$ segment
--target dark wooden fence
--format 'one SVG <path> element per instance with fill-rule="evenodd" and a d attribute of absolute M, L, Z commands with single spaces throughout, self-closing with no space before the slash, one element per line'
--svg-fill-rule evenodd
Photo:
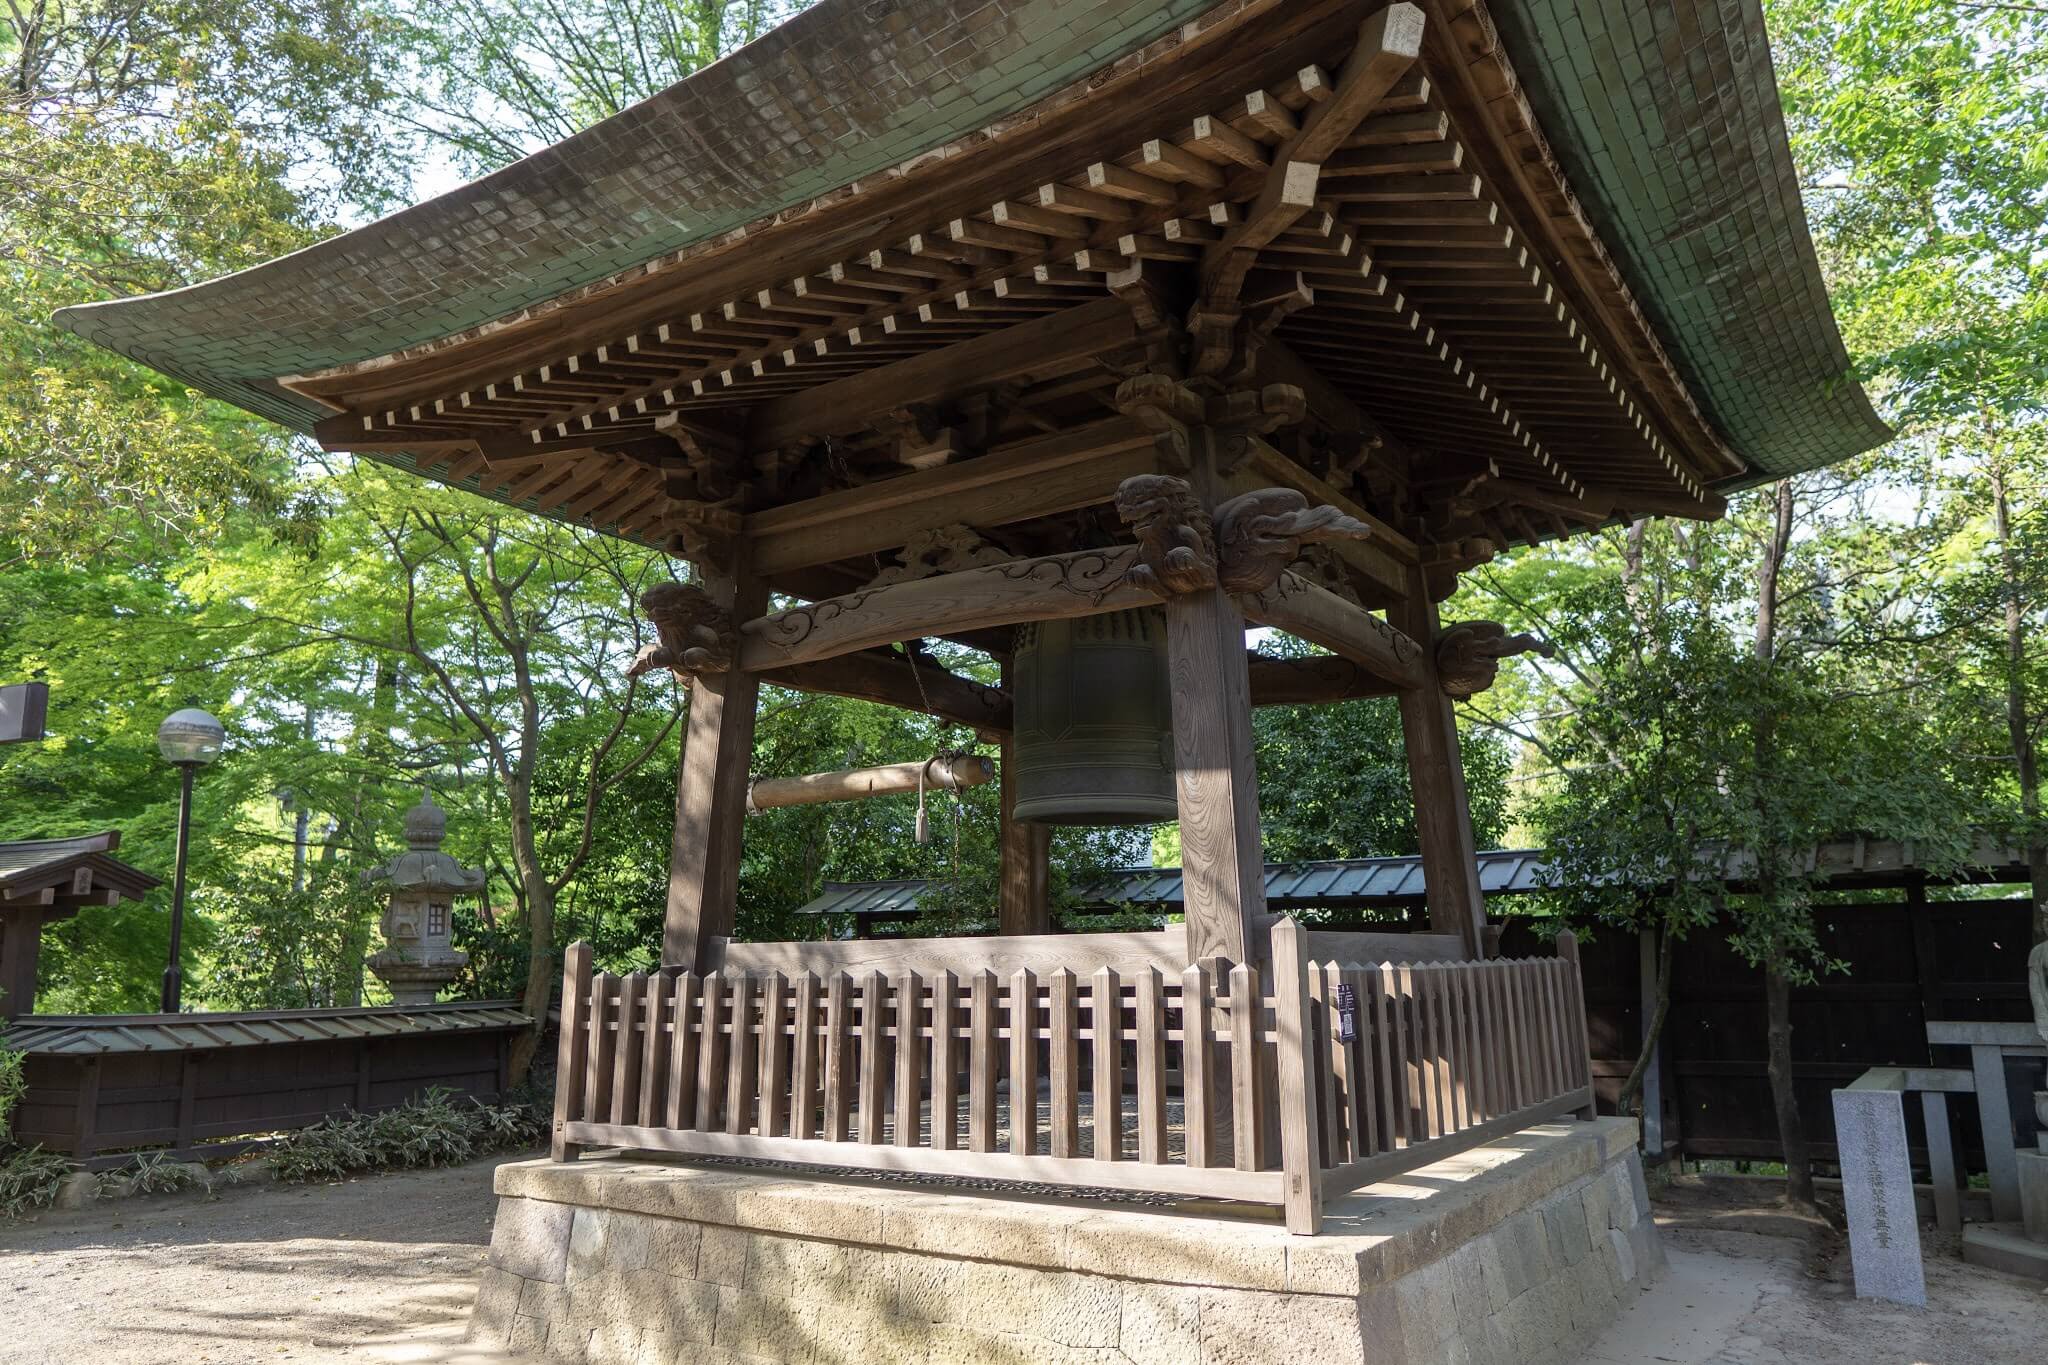
<path fill-rule="evenodd" d="M 1924 1027 L 1931 1019 L 2016 1021 L 2030 1018 L 2023 981 L 2030 931 L 2027 902 L 2016 900 L 1927 901 L 1910 890 L 1897 900 L 1870 899 L 1816 910 L 1823 950 L 1850 967 L 1791 993 L 1795 1087 L 1816 1162 L 1832 1164 L 1836 1154 L 1830 1094 L 1874 1065 L 1969 1066 L 1964 1049 L 1929 1048 Z M 1665 1032 L 1664 1131 L 1667 1156 L 1775 1160 L 1781 1158 L 1767 1076 L 1762 972 L 1747 965 L 1715 932 L 1695 932 L 1674 960 L 1672 1004 Z M 1632 934 L 1607 933 L 1581 945 L 1595 1083 L 1605 1109 L 1611 1106 L 1637 1054 L 1641 1016 L 1640 946 Z M 1544 921 L 1509 916 L 1502 950 L 1519 957 L 1548 950 Z M 1974 1112 L 1956 1105 L 1958 1155 L 1970 1169 L 1982 1170 L 1982 1143 Z M 2023 1143 L 2032 1137 L 2023 1093 L 2041 1084 L 2016 1064 L 2009 1075 Z M 1924 1136 L 1916 1106 L 1908 1106 L 1909 1139 L 1916 1163 L 1924 1163 Z"/>
<path fill-rule="evenodd" d="M 508 1001 L 416 1007 L 212 1014 L 116 1016 L 26 1016 L 10 1027 L 8 1043 L 23 1052 L 27 1091 L 13 1118 L 14 1140 L 77 1157 L 89 1169 L 121 1164 L 131 1152 L 164 1149 L 180 1159 L 205 1159 L 245 1149 L 261 1136 L 310 1125 L 332 1115 L 390 1108 L 435 1087 L 481 1098 L 495 1097 L 506 1089 L 510 1042 L 529 1021 Z"/>
<path fill-rule="evenodd" d="M 1315 1232 L 1325 1199 L 1549 1119 L 1590 1110 L 1589 1071 L 1576 964 L 1554 959 L 1378 964 L 1379 937 L 1308 934 L 1286 918 L 1273 927 L 1268 967 L 1197 962 L 1169 975 L 1156 961 L 1111 967 L 1099 950 L 1125 936 L 1066 935 L 1038 941 L 1065 948 L 1064 960 L 999 975 L 987 965 L 992 939 L 955 939 L 952 966 L 930 960 L 932 939 L 856 976 L 828 965 L 842 945 L 781 945 L 790 959 L 813 947 L 827 971 L 728 968 L 710 972 L 593 973 L 587 943 L 566 953 L 553 1152 L 559 1160 L 605 1145 L 699 1156 L 747 1157 L 870 1171 L 915 1171 L 1070 1188 L 1154 1191 L 1284 1205 L 1290 1231 Z M 1349 937 L 1368 952 L 1344 955 Z"/>

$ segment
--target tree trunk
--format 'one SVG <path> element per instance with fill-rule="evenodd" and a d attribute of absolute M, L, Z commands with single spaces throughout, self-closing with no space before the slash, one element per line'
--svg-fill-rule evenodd
<path fill-rule="evenodd" d="M 1785 949 L 1783 934 L 1772 932 L 1765 963 L 1769 1081 L 1787 1176 L 1787 1197 L 1799 1208 L 1813 1207 L 1813 1188 L 1809 1149 L 1793 1086 L 1789 1008 L 1789 979 L 1785 971 Z M 1795 511 L 1792 485 L 1787 479 L 1776 486 L 1772 530 L 1758 567 L 1758 607 L 1754 642 L 1755 658 L 1767 669 L 1776 665 L 1775 632 L 1779 577 L 1791 538 Z M 1776 849 L 1771 845 L 1768 775 L 1775 760 L 1775 699 L 1768 688 L 1762 694 L 1754 728 L 1757 801 L 1763 838 L 1757 850 L 1760 912 L 1775 916 L 1782 913 L 1778 901 Z"/>
<path fill-rule="evenodd" d="M 1806 1210 L 1814 1207 L 1814 1188 L 1810 1160 L 1810 1149 L 1798 1107 L 1793 1081 L 1789 1000 L 1790 981 L 1776 961 L 1765 965 L 1765 991 L 1767 1010 L 1767 1065 L 1783 1157 L 1787 1170 L 1787 1199 L 1795 1206 Z"/>
<path fill-rule="evenodd" d="M 1993 494 L 1994 533 L 1998 548 L 2004 601 L 2006 714 L 2025 828 L 2024 852 L 2029 873 L 2033 942 L 2048 941 L 2048 831 L 2042 830 L 2039 759 L 2033 740 L 2033 721 L 2025 679 L 2025 618 L 2021 580 L 2012 540 L 2006 472 L 2001 462 L 1993 461 L 1990 475 Z"/>
<path fill-rule="evenodd" d="M 538 1050 L 555 983 L 554 933 L 556 897 L 554 886 L 542 871 L 533 833 L 530 784 L 522 780 L 510 784 L 507 795 L 512 808 L 512 848 L 514 863 L 523 890 L 528 924 L 529 963 L 521 1007 L 535 1022 L 531 1029 L 514 1037 L 510 1057 L 510 1074 L 513 1085 L 521 1083 Z"/>
<path fill-rule="evenodd" d="M 1661 936 L 1658 955 L 1655 1004 L 1652 1014 L 1645 1024 L 1639 1053 L 1618 1097 L 1617 1112 L 1623 1114 L 1631 1112 L 1656 1052 L 1668 1014 L 1670 999 L 1670 985 L 1678 936 L 1666 927 Z"/>

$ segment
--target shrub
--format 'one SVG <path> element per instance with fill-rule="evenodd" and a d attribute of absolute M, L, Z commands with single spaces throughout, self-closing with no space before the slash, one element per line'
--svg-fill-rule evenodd
<path fill-rule="evenodd" d="M 67 1157 L 33 1147 L 8 1149 L 0 1153 L 0 1218 L 17 1219 L 36 1209 L 48 1207 L 54 1202 L 60 1180 L 71 1171 L 71 1162 Z"/>
<path fill-rule="evenodd" d="M 191 1186 L 210 1183 L 194 1176 L 191 1165 L 174 1161 L 166 1151 L 136 1153 L 127 1163 L 103 1178 L 100 1186 L 102 1199 L 113 1197 L 118 1192 L 143 1195 L 172 1193 Z"/>
<path fill-rule="evenodd" d="M 7 1045 L 5 1024 L 0 1022 L 0 1143 L 4 1143 L 10 1124 L 12 1111 L 25 1092 L 24 1055 Z"/>
<path fill-rule="evenodd" d="M 536 1142 L 546 1130 L 538 1111 L 524 1104 L 491 1105 L 437 1088 L 407 1101 L 403 1106 L 376 1114 L 350 1114 L 331 1118 L 283 1137 L 268 1155 L 278 1179 L 301 1182 L 337 1178 L 355 1171 L 457 1164 L 488 1152 L 523 1147 Z"/>

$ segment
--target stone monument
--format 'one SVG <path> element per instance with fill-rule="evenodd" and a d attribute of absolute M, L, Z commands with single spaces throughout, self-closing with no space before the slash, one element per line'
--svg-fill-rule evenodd
<path fill-rule="evenodd" d="M 487 876 L 481 869 L 467 869 L 439 849 L 447 826 L 445 813 L 426 796 L 403 816 L 408 848 L 385 865 L 365 873 L 365 882 L 388 881 L 391 897 L 380 924 L 387 946 L 368 959 L 368 966 L 390 989 L 395 1005 L 433 1004 L 439 991 L 458 974 L 468 961 L 468 953 L 452 948 L 450 940 L 453 898 L 483 891 Z"/>
<path fill-rule="evenodd" d="M 1892 1087 L 1865 1087 L 1859 1084 L 1832 1092 L 1856 1296 L 1925 1307 L 1926 1295 L 1914 1191 L 1906 1141 L 1902 1092 Z"/>

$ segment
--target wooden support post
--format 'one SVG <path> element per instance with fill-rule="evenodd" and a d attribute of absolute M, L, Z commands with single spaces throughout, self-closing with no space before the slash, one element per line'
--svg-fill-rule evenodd
<path fill-rule="evenodd" d="M 1665 1138 L 1663 1117 L 1664 1105 L 1664 1049 L 1661 1038 L 1646 1067 L 1641 1091 L 1642 1113 L 1642 1138 L 1645 1159 L 1659 1163 L 1664 1157 Z M 1655 1011 L 1659 930 L 1654 924 L 1638 931 L 1639 985 L 1639 1043 Z"/>
<path fill-rule="evenodd" d="M 1422 645 L 1423 686 L 1398 696 L 1416 816 L 1416 825 L 1432 932 L 1459 934 L 1470 958 L 1480 958 L 1485 952 L 1485 905 L 1478 879 L 1475 847 L 1454 711 L 1438 680 L 1435 651 L 1438 628 L 1437 610 L 1422 589 L 1423 575 L 1416 574 L 1411 595 L 1394 609 L 1396 627 Z"/>
<path fill-rule="evenodd" d="M 686 731 L 678 770 L 677 797 L 661 964 L 700 972 L 716 967 L 717 940 L 730 936 L 734 926 L 742 838 L 759 680 L 736 663 L 728 672 L 699 674 L 691 684 Z M 704 587 L 735 621 L 753 619 L 765 605 L 766 589 L 749 575 L 741 552 L 736 551 L 727 573 L 706 579 Z"/>
<path fill-rule="evenodd" d="M 196 1104 L 200 1069 L 199 1054 L 188 1054 L 183 1058 L 180 1073 L 180 1093 L 173 1149 L 185 1159 L 190 1159 L 196 1142 Z"/>
<path fill-rule="evenodd" d="M 1567 1071 L 1564 1084 L 1568 1086 L 1583 1084 L 1589 1093 L 1588 1104 L 1576 1112 L 1579 1118 L 1590 1121 L 1597 1117 L 1597 1101 L 1591 1097 L 1593 1085 L 1589 1035 L 1586 1025 L 1582 970 L 1578 940 L 1570 929 L 1559 931 L 1556 937 L 1557 957 L 1568 966 L 1561 1007 L 1566 1013 L 1561 1022 L 1571 1046 L 1569 1055 L 1564 1059 Z"/>
<path fill-rule="evenodd" d="M 1307 953 L 1304 935 L 1292 917 L 1282 919 L 1272 930 L 1273 983 L 1277 1062 L 1277 1095 L 1287 1226 L 1290 1233 L 1305 1235 L 1319 1232 L 1322 1218 L 1322 1185 L 1317 1134 L 1321 1126 L 1315 1040 L 1311 1031 Z"/>
<path fill-rule="evenodd" d="M 92 1155 L 99 1146 L 98 1123 L 99 1094 L 101 1065 L 99 1057 L 88 1057 L 80 1065 L 74 1126 L 76 1147 L 75 1156 L 82 1161 Z"/>
<path fill-rule="evenodd" d="M 1235 599 L 1218 587 L 1167 595 L 1166 606 L 1187 948 L 1191 962 L 1222 958 L 1233 964 L 1250 963 L 1265 953 L 1263 867 L 1244 617 Z M 1187 478 L 1197 499 L 1209 514 L 1227 494 L 1226 475 L 1217 468 L 1211 451 L 1204 450 Z"/>
<path fill-rule="evenodd" d="M 32 1013 L 35 999 L 40 941 L 43 924 L 41 908 L 23 905 L 0 911 L 0 1020 L 18 1018 Z"/>
<path fill-rule="evenodd" d="M 999 929 L 1003 935 L 1030 935 L 1052 933 L 1048 888 L 1050 828 L 1014 819 L 1015 783 L 1013 776 L 1014 743 L 1005 738 L 999 751 L 1000 811 L 1000 864 Z"/>

